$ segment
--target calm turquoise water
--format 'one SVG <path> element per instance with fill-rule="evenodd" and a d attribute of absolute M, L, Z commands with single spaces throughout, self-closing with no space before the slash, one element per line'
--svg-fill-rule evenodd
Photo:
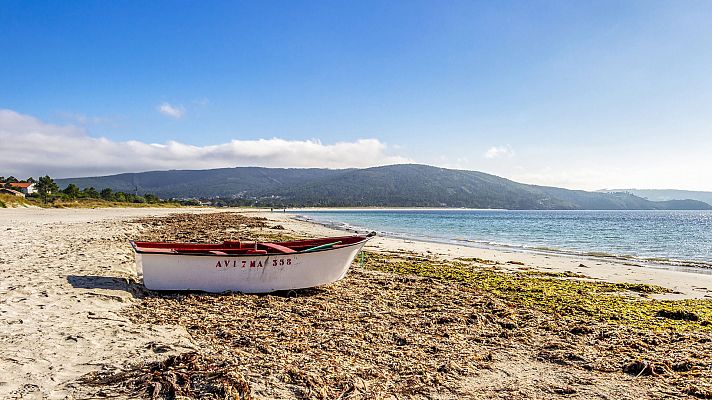
<path fill-rule="evenodd" d="M 382 234 L 419 239 L 451 242 L 489 247 L 503 247 L 586 255 L 637 259 L 664 264 L 675 264 L 708 267 L 712 268 L 712 211 L 511 211 L 489 210 L 425 210 L 421 211 L 401 210 L 377 211 L 301 211 L 296 213 L 307 219 L 352 229 L 368 231 L 374 230 Z"/>

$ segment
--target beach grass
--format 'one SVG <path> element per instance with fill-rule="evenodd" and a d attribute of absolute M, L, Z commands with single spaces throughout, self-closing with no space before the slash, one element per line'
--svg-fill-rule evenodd
<path fill-rule="evenodd" d="M 569 274 L 549 274 L 536 271 L 513 272 L 499 268 L 489 263 L 483 265 L 474 261 L 469 262 L 462 260 L 444 261 L 416 255 L 406 256 L 369 252 L 366 256 L 365 268 L 404 275 L 414 275 L 461 283 L 469 287 L 484 290 L 508 301 L 530 308 L 553 313 L 564 319 L 571 320 L 587 319 L 618 324 L 634 328 L 653 330 L 693 331 L 697 330 L 712 331 L 712 300 L 654 300 L 650 295 L 672 293 L 669 289 L 654 285 L 605 282 L 567 276 Z"/>
<path fill-rule="evenodd" d="M 90 198 L 83 198 L 70 200 L 56 199 L 45 203 L 35 198 L 24 198 L 10 195 L 0 194 L 0 208 L 17 207 L 63 208 L 114 208 L 118 207 L 141 208 L 156 208 L 177 208 L 181 207 L 180 203 L 174 202 L 146 203 L 119 202 Z"/>
<path fill-rule="evenodd" d="M 0 194 L 0 208 L 15 207 L 26 207 L 33 204 L 25 198 L 6 194 Z"/>
<path fill-rule="evenodd" d="M 49 208 L 113 208 L 118 207 L 141 208 L 178 208 L 182 206 L 178 203 L 172 202 L 150 203 L 142 203 L 122 202 L 108 201 L 100 199 L 95 199 L 58 200 L 41 206 Z"/>

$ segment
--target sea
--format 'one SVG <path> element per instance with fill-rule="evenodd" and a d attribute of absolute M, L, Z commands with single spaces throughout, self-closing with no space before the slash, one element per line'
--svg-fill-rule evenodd
<path fill-rule="evenodd" d="M 366 210 L 293 211 L 302 219 L 357 232 L 375 231 L 381 235 L 427 241 L 451 243 L 476 247 L 512 249 L 530 252 L 559 253 L 579 256 L 612 258 L 663 266 L 674 266 L 712 271 L 712 211 L 521 211 L 499 210 L 432 209 L 424 210 Z"/>

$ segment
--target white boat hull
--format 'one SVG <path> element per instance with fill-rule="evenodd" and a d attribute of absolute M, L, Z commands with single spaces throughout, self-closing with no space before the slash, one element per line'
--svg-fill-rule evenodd
<path fill-rule="evenodd" d="M 136 266 L 138 274 L 142 276 L 145 287 L 152 290 L 197 290 L 217 293 L 227 291 L 233 291 L 247 293 L 264 293 L 282 290 L 298 289 L 328 284 L 342 279 L 346 274 L 352 262 L 364 245 L 366 241 L 353 245 L 308 253 L 253 255 L 185 255 L 136 253 Z"/>

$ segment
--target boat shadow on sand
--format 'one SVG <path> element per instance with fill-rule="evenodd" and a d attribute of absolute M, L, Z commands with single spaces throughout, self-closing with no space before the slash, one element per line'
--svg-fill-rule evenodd
<path fill-rule="evenodd" d="M 168 291 L 159 291 L 146 289 L 140 281 L 124 277 L 101 276 L 95 275 L 67 275 L 67 281 L 72 287 L 80 289 L 99 289 L 123 291 L 130 293 L 135 298 L 160 297 L 168 297 L 179 294 L 183 295 L 187 294 L 211 296 L 222 295 L 239 294 L 239 292 L 233 292 L 229 291 L 221 293 L 212 293 L 194 290 Z M 306 289 L 285 290 L 252 295 L 259 296 L 298 297 L 311 297 L 322 293 L 326 290 L 319 288 L 304 288 Z"/>

